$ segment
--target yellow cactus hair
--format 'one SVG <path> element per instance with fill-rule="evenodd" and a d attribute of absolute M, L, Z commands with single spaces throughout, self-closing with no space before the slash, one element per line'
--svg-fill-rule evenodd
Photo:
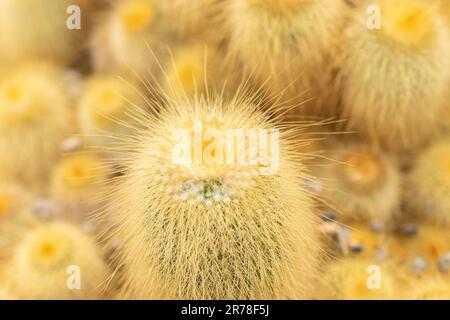
<path fill-rule="evenodd" d="M 410 211 L 422 219 L 431 221 L 436 223 L 450 225 L 450 139 L 439 141 L 434 143 L 430 148 L 419 155 L 414 168 L 409 173 L 405 180 L 405 202 Z"/>
<path fill-rule="evenodd" d="M 249 129 L 277 129 L 276 124 L 254 106 L 252 98 L 247 99 L 239 95 L 227 102 L 219 97 L 196 96 L 191 100 L 176 100 L 169 102 L 157 118 L 143 118 L 148 129 L 141 132 L 123 148 L 130 151 L 124 162 L 125 172 L 118 179 L 109 210 L 117 213 L 117 226 L 114 237 L 124 242 L 117 256 L 123 267 L 123 283 L 122 298 L 185 299 L 276 299 L 305 297 L 315 273 L 319 250 L 316 219 L 312 207 L 312 195 L 300 187 L 306 173 L 301 158 L 295 150 L 295 141 L 289 138 L 294 130 L 280 131 L 279 146 L 279 167 L 274 174 L 262 174 L 260 170 L 267 164 L 245 165 L 235 161 L 230 164 L 209 163 L 175 164 L 172 159 L 172 153 L 177 144 L 171 136 L 176 128 L 185 129 L 189 136 L 201 127 L 202 136 L 206 130 Z M 197 150 L 205 151 L 212 146 L 206 140 Z M 219 149 L 209 150 L 220 158 Z M 276 151 L 272 146 L 269 153 L 274 155 Z M 228 148 L 225 154 L 234 155 Z"/>
<path fill-rule="evenodd" d="M 12 271 L 11 287 L 20 299 L 89 299 L 101 297 L 100 293 L 102 282 L 106 279 L 108 272 L 99 249 L 91 238 L 84 234 L 82 230 L 72 224 L 64 222 L 52 222 L 41 224 L 29 232 L 19 244 L 10 265 Z M 80 273 L 80 289 L 69 289 L 67 284 L 69 275 L 67 270 L 69 266 L 78 266 Z"/>
<path fill-rule="evenodd" d="M 20 62 L 26 59 L 46 59 L 61 63 L 69 63 L 76 53 L 80 51 L 80 40 L 82 37 L 84 28 L 88 25 L 84 23 L 87 18 L 86 10 L 81 9 L 81 20 L 82 24 L 81 29 L 75 29 L 71 30 L 67 28 L 66 23 L 69 16 L 66 9 L 71 5 L 78 5 L 82 6 L 84 2 L 80 1 L 58 0 L 59 1 L 37 0 L 3 0 L 0 4 L 0 46 L 2 49 L 0 53 L 0 60 L 7 63 Z"/>
<path fill-rule="evenodd" d="M 68 105 L 68 100 L 63 88 L 60 86 L 57 74 L 50 66 L 36 65 L 29 65 L 14 71 L 9 77 L 0 80 L 0 164 L 2 172 L 6 179 L 17 179 L 30 186 L 35 186 L 45 182 L 49 169 L 60 153 L 59 148 L 62 141 L 70 128 L 70 121 Z"/>
<path fill-rule="evenodd" d="M 340 76 L 343 109 L 343 117 L 349 120 L 347 124 L 351 130 L 356 130 L 374 143 L 393 150 L 414 149 L 427 142 L 436 130 L 440 114 L 446 99 L 450 77 L 450 29 L 436 9 L 436 2 L 423 0 L 379 0 L 370 1 L 370 5 L 377 5 L 381 10 L 381 29 L 368 28 L 367 4 L 356 11 L 343 42 L 344 51 L 341 63 Z"/>
<path fill-rule="evenodd" d="M 161 26 L 161 11 L 157 1 L 153 0 L 122 0 L 115 3 L 114 6 L 94 33 L 91 43 L 92 54 L 94 69 L 102 71 L 111 71 L 131 74 L 138 72 L 143 75 L 148 75 L 148 71 L 155 71 L 155 59 L 152 59 L 151 50 L 157 51 L 160 46 L 160 37 L 165 32 Z"/>
<path fill-rule="evenodd" d="M 219 53 L 214 46 L 208 46 L 195 43 L 177 47 L 174 51 L 173 56 L 173 61 L 167 61 L 168 65 L 165 71 L 162 91 L 176 99 L 185 99 L 186 96 L 190 97 L 196 94 L 204 94 L 206 90 L 210 88 L 213 83 L 215 87 L 220 87 L 221 77 L 220 79 L 222 69 L 220 66 L 221 61 Z"/>
<path fill-rule="evenodd" d="M 141 108 L 145 105 L 145 100 L 134 87 L 118 77 L 110 75 L 96 75 L 88 80 L 84 92 L 80 98 L 78 112 L 78 118 L 82 133 L 87 136 L 86 138 L 92 145 L 110 145 L 114 142 L 111 137 L 114 133 L 126 133 L 130 131 L 125 124 L 130 123 L 134 121 L 130 114 L 135 113 L 137 108 Z"/>
<path fill-rule="evenodd" d="M 328 151 L 329 153 L 327 157 L 337 163 L 328 163 L 322 166 L 318 175 L 322 178 L 324 185 L 323 198 L 347 220 L 353 220 L 362 218 L 367 221 L 376 220 L 388 221 L 398 207 L 398 200 L 400 196 L 400 179 L 398 169 L 392 159 L 382 152 L 360 143 L 341 143 L 341 145 Z"/>
<path fill-rule="evenodd" d="M 387 265 L 374 263 L 366 259 L 346 258 L 344 259 L 335 261 L 331 263 L 322 271 L 323 277 L 321 277 L 322 282 L 318 290 L 318 295 L 321 299 L 342 300 L 382 300 L 395 298 L 395 278 Z M 380 272 L 380 286 L 370 287 L 370 278 L 372 270 L 370 266 L 375 266 Z"/>
<path fill-rule="evenodd" d="M 92 213 L 95 207 L 101 204 L 97 201 L 102 198 L 102 194 L 108 180 L 108 169 L 102 158 L 97 155 L 90 153 L 78 153 L 63 158 L 56 166 L 53 173 L 51 192 L 52 198 L 56 200 L 64 208 L 63 212 L 82 213 Z"/>
<path fill-rule="evenodd" d="M 332 58 L 335 54 L 339 37 L 345 24 L 348 9 L 344 1 L 306 0 L 233 0 L 228 3 L 226 24 L 230 39 L 229 44 L 231 57 L 243 65 L 249 73 L 255 76 L 261 84 L 270 81 L 270 90 L 277 95 L 282 92 L 282 98 L 292 104 L 303 105 L 296 109 L 291 113 L 310 113 L 323 115 L 325 108 L 334 108 L 333 102 L 326 101 L 331 88 L 332 73 L 333 67 Z M 311 99 L 310 103 L 305 105 L 305 95 Z"/>

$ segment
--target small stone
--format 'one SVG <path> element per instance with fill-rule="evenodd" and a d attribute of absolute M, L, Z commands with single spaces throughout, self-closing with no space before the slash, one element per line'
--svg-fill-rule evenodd
<path fill-rule="evenodd" d="M 32 206 L 32 209 L 35 214 L 40 218 L 46 220 L 50 219 L 55 216 L 56 211 L 56 207 L 53 201 L 46 199 L 38 199 L 36 200 L 35 200 Z"/>
<path fill-rule="evenodd" d="M 344 255 L 348 255 L 348 253 L 349 245 L 348 245 L 350 233 L 349 229 L 343 226 L 337 234 L 337 238 L 339 246 L 339 247 Z"/>
<path fill-rule="evenodd" d="M 378 261 L 384 261 L 386 258 L 386 253 L 382 248 L 378 247 L 376 247 L 375 250 L 375 259 Z"/>
<path fill-rule="evenodd" d="M 385 225 L 383 221 L 381 220 L 376 220 L 371 223 L 371 228 L 372 232 L 377 233 L 383 233 L 385 230 Z"/>
<path fill-rule="evenodd" d="M 414 274 L 420 274 L 426 272 L 427 268 L 427 264 L 426 260 L 423 257 L 417 256 L 413 258 L 411 264 L 411 269 Z"/>
<path fill-rule="evenodd" d="M 409 223 L 408 224 L 404 224 L 402 227 L 402 233 L 408 236 L 416 236 L 418 232 L 419 231 L 417 226 L 415 224 Z"/>
<path fill-rule="evenodd" d="M 82 142 L 80 138 L 78 137 L 73 136 L 64 140 L 61 145 L 61 151 L 66 152 L 71 152 L 76 151 L 80 149 L 82 145 Z"/>
<path fill-rule="evenodd" d="M 326 236 L 335 237 L 338 233 L 340 231 L 340 227 L 335 223 L 331 222 L 325 222 L 320 225 L 319 230 L 321 233 L 322 234 Z"/>
<path fill-rule="evenodd" d="M 450 252 L 446 253 L 446 254 L 439 258 L 438 263 L 438 268 L 440 272 L 445 273 L 449 271 L 450 271 Z"/>
<path fill-rule="evenodd" d="M 364 247 L 362 244 L 351 244 L 350 247 L 351 252 L 355 253 L 359 253 L 363 252 L 365 248 Z"/>

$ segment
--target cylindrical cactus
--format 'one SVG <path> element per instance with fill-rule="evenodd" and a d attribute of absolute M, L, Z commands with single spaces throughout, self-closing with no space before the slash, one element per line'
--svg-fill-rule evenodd
<path fill-rule="evenodd" d="M 158 70 L 156 59 L 152 56 L 152 50 L 156 53 L 161 46 L 160 39 L 166 31 L 162 26 L 162 13 L 156 0 L 122 0 L 115 3 L 95 32 L 91 41 L 91 47 L 93 62 L 95 69 L 103 71 L 111 71 L 125 73 L 131 75 L 137 73 L 142 76 L 149 76 L 149 72 Z"/>
<path fill-rule="evenodd" d="M 305 171 L 301 158 L 295 152 L 295 142 L 289 138 L 293 131 L 281 132 L 279 138 L 274 124 L 250 102 L 237 98 L 227 102 L 220 99 L 197 98 L 193 101 L 184 100 L 170 103 L 158 117 L 145 119 L 148 128 L 123 147 L 130 152 L 125 160 L 123 176 L 119 177 L 113 201 L 109 209 L 117 214 L 117 225 L 115 237 L 121 239 L 123 244 L 118 256 L 123 266 L 124 288 L 121 297 L 175 299 L 272 299 L 305 297 L 311 280 L 314 276 L 318 255 L 318 244 L 315 218 L 312 211 L 312 196 L 300 187 Z M 206 138 L 208 132 L 224 133 L 232 129 L 260 130 L 260 153 L 264 161 L 248 164 L 238 161 L 242 155 L 247 158 L 254 142 L 248 140 L 238 147 L 218 148 L 219 136 Z M 184 156 L 194 156 L 194 162 L 181 164 L 173 159 L 179 144 L 175 136 L 180 128 L 189 140 L 194 134 L 196 140 L 185 151 Z M 206 139 L 198 142 L 198 134 Z"/>
<path fill-rule="evenodd" d="M 292 112 L 293 117 L 297 113 L 315 114 L 334 114 L 329 109 L 335 110 L 335 103 L 329 101 L 334 67 L 333 58 L 336 54 L 337 45 L 345 23 L 348 8 L 343 1 L 309 0 L 228 0 L 226 23 L 229 34 L 229 48 L 231 57 L 239 62 L 262 83 L 269 83 L 269 89 L 276 96 L 280 95 L 286 103 L 297 106 Z M 311 101 L 305 101 L 306 96 Z"/>
<path fill-rule="evenodd" d="M 7 179 L 17 179 L 30 186 L 37 186 L 45 183 L 50 168 L 60 153 L 60 144 L 70 129 L 70 121 L 67 96 L 64 89 L 60 84 L 58 73 L 52 67 L 45 65 L 29 65 L 13 71 L 8 78 L 1 79 L 0 84 L 0 165 L 2 169 L 2 175 Z"/>
<path fill-rule="evenodd" d="M 334 162 L 325 163 L 317 169 L 317 175 L 322 179 L 324 187 L 322 197 L 330 206 L 343 216 L 344 220 L 364 219 L 369 222 L 376 220 L 388 221 L 399 207 L 400 187 L 400 176 L 399 171 L 392 159 L 380 151 L 373 150 L 364 144 L 353 143 L 345 144 L 345 143 L 336 148 L 329 150 L 326 156 Z"/>
<path fill-rule="evenodd" d="M 405 202 L 409 211 L 413 214 L 422 219 L 441 224 L 450 225 L 450 140 L 446 139 L 435 143 L 427 150 L 420 154 L 413 169 L 408 174 L 405 180 Z"/>
<path fill-rule="evenodd" d="M 76 226 L 66 222 L 53 222 L 40 225 L 26 234 L 23 240 L 18 244 L 11 262 L 11 287 L 20 299 L 89 299 L 101 297 L 100 293 L 108 274 L 106 266 L 102 258 L 100 251 L 95 242 Z M 72 283 L 70 278 L 71 274 L 75 277 L 80 277 Z M 69 266 L 74 266 L 73 271 Z M 77 280 L 80 286 L 76 285 Z"/>
<path fill-rule="evenodd" d="M 80 41 L 83 35 L 83 31 L 87 26 L 88 11 L 82 9 L 85 9 L 85 1 L 79 0 L 70 1 L 68 0 L 60 0 L 56 1 L 52 0 L 4 0 L 0 2 L 0 46 L 2 49 L 0 53 L 0 61 L 20 62 L 24 59 L 34 58 L 35 59 L 47 59 L 67 64 L 76 53 L 81 51 Z M 72 5 L 77 5 L 80 10 L 80 29 L 69 29 L 67 25 L 69 18 L 69 13 L 74 13 L 68 8 Z"/>
<path fill-rule="evenodd" d="M 340 71 L 340 83 L 342 95 L 343 117 L 348 120 L 348 126 L 382 147 L 394 150 L 414 149 L 428 141 L 437 127 L 439 116 L 447 96 L 450 77 L 450 30 L 443 17 L 437 11 L 432 1 L 416 0 L 378 0 L 368 2 L 356 10 L 343 42 L 343 54 Z M 373 9 L 373 16 L 368 16 L 367 11 L 369 4 Z"/>
<path fill-rule="evenodd" d="M 65 157 L 58 163 L 53 173 L 51 188 L 52 199 L 56 200 L 63 212 L 70 214 L 81 215 L 80 218 L 85 214 L 92 214 L 100 204 L 100 200 L 104 198 L 104 193 L 108 177 L 108 169 L 106 164 L 99 156 L 92 154 L 78 154 Z"/>
<path fill-rule="evenodd" d="M 0 259 L 9 256 L 11 253 L 12 248 L 23 235 L 26 230 L 37 222 L 36 217 L 28 210 L 31 204 L 31 196 L 25 190 L 18 186 L 5 183 L 1 183 L 0 186 Z"/>
<path fill-rule="evenodd" d="M 86 140 L 93 145 L 112 146 L 114 143 L 113 135 L 120 133 L 124 134 L 130 132 L 130 126 L 136 122 L 131 115 L 137 112 L 137 109 L 144 111 L 145 102 L 146 98 L 140 95 L 138 89 L 133 84 L 128 83 L 116 76 L 108 75 L 98 75 L 92 77 L 87 81 L 85 89 L 79 101 L 78 118 L 82 134 L 86 136 Z"/>

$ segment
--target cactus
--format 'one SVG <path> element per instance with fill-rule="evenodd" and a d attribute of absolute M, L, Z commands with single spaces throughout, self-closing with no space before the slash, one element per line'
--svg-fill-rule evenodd
<path fill-rule="evenodd" d="M 91 49 L 94 68 L 101 71 L 111 71 L 123 73 L 130 77 L 137 73 L 141 76 L 149 76 L 148 71 L 154 72 L 158 71 L 156 60 L 152 58 L 151 50 L 157 52 L 161 45 L 161 38 L 166 32 L 162 22 L 161 9 L 156 0 L 122 0 L 117 2 L 104 19 L 103 23 L 98 26 L 91 40 Z"/>
<path fill-rule="evenodd" d="M 329 150 L 326 157 L 336 163 L 326 163 L 318 169 L 317 175 L 322 178 L 324 186 L 323 198 L 342 215 L 344 220 L 364 219 L 370 223 L 373 220 L 389 221 L 394 213 L 398 209 L 400 193 L 400 177 L 398 169 L 392 159 L 382 152 L 374 150 L 368 146 L 357 143 L 348 144 L 342 144 L 334 149 Z"/>
<path fill-rule="evenodd" d="M 228 3 L 226 25 L 230 35 L 229 46 L 231 58 L 236 59 L 253 75 L 262 83 L 269 82 L 272 93 L 276 96 L 281 95 L 284 101 L 290 105 L 296 105 L 292 112 L 292 117 L 299 113 L 327 115 L 333 114 L 336 103 L 331 100 L 333 72 L 334 64 L 332 62 L 338 48 L 339 37 L 345 24 L 348 8 L 343 1 L 309 0 L 233 0 Z M 305 101 L 305 97 L 310 98 L 310 102 Z"/>
<path fill-rule="evenodd" d="M 279 141 L 280 168 L 271 174 L 262 174 L 261 168 L 267 168 L 268 161 L 249 166 L 236 161 L 234 148 L 228 148 L 222 155 L 206 141 L 194 143 L 194 153 L 199 152 L 223 159 L 225 154 L 235 161 L 227 164 L 207 163 L 178 164 L 173 162 L 172 153 L 177 144 L 172 135 L 177 128 L 186 129 L 189 137 L 202 126 L 200 135 L 208 130 L 245 129 L 276 129 L 276 125 L 269 120 L 268 116 L 255 108 L 252 101 L 236 98 L 226 102 L 220 98 L 198 97 L 192 101 L 186 100 L 174 102 L 166 106 L 157 119 L 145 118 L 147 128 L 123 148 L 130 151 L 124 162 L 124 173 L 118 180 L 109 211 L 117 213 L 117 226 L 114 236 L 124 243 L 117 256 L 124 267 L 122 297 L 162 299 L 272 299 L 305 297 L 316 267 L 319 247 L 311 195 L 300 187 L 302 179 L 306 174 L 300 158 L 295 151 L 295 143 L 290 137 L 292 130 L 282 131 Z M 275 144 L 270 144 L 270 156 L 277 154 Z"/>
<path fill-rule="evenodd" d="M 409 173 L 405 180 L 405 202 L 411 213 L 424 220 L 440 224 L 450 225 L 450 140 L 443 140 L 436 142 L 427 150 L 419 155 L 414 168 Z"/>
<path fill-rule="evenodd" d="M 108 179 L 108 170 L 103 160 L 98 156 L 94 154 L 88 154 L 84 153 L 82 154 L 73 155 L 63 158 L 57 165 L 53 173 L 51 188 L 51 192 L 52 198 L 56 200 L 62 208 L 62 211 L 69 214 L 89 214 L 94 212 L 96 208 L 100 205 L 99 200 L 105 195 L 102 195 Z"/>
<path fill-rule="evenodd" d="M 0 46 L 2 49 L 0 53 L 0 60 L 8 62 L 21 62 L 27 59 L 47 59 L 67 64 L 71 61 L 75 54 L 79 52 L 79 42 L 83 35 L 82 30 L 88 25 L 83 22 L 88 19 L 87 10 L 83 10 L 87 4 L 80 0 L 71 1 L 65 0 L 54 1 L 50 0 L 5 0 L 0 2 Z M 82 28 L 71 30 L 66 26 L 66 22 L 69 17 L 67 10 L 70 5 L 78 5 L 82 7 L 81 20 L 83 24 Z"/>
<path fill-rule="evenodd" d="M 436 131 L 440 113 L 446 100 L 450 78 L 450 34 L 449 27 L 432 2 L 420 0 L 379 0 L 370 2 L 371 5 L 377 5 L 381 10 L 382 29 L 367 28 L 367 4 L 356 11 L 343 43 L 344 50 L 340 73 L 343 107 L 343 118 L 348 119 L 348 128 L 357 131 L 375 144 L 394 151 L 409 150 L 415 149 L 428 141 Z"/>
<path fill-rule="evenodd" d="M 16 179 L 30 186 L 35 187 L 46 182 L 47 177 L 50 167 L 58 157 L 60 144 L 70 129 L 70 122 L 68 104 L 68 98 L 64 90 L 59 84 L 57 73 L 51 66 L 43 65 L 28 65 L 13 71 L 9 78 L 4 78 L 0 84 L 0 165 L 2 169 L 2 175 L 7 179 Z"/>
<path fill-rule="evenodd" d="M 78 112 L 78 118 L 82 133 L 87 136 L 87 140 L 93 145 L 112 146 L 114 143 L 113 135 L 119 133 L 125 134 L 131 131 L 129 126 L 136 121 L 129 115 L 135 113 L 139 110 L 145 110 L 141 107 L 146 105 L 145 98 L 140 95 L 136 88 L 115 76 L 109 75 L 98 75 L 91 78 L 87 81 L 85 90 L 80 98 Z"/>
<path fill-rule="evenodd" d="M 51 222 L 42 224 L 27 233 L 16 249 L 10 265 L 11 269 L 11 287 L 20 299 L 85 299 L 100 298 L 101 284 L 107 279 L 107 268 L 101 256 L 99 249 L 91 238 L 86 235 L 77 226 L 64 222 Z M 79 267 L 80 283 L 80 289 L 74 289 L 69 286 L 69 266 Z"/>
<path fill-rule="evenodd" d="M 22 236 L 25 231 L 36 223 L 37 221 L 36 217 L 28 210 L 31 202 L 31 197 L 29 193 L 17 185 L 7 184 L 0 184 L 0 259 L 7 257 L 10 255 L 14 245 Z"/>

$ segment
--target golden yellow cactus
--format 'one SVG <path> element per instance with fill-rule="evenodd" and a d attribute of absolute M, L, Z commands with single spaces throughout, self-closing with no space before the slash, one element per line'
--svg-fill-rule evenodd
<path fill-rule="evenodd" d="M 34 226 L 38 223 L 38 219 L 33 212 L 29 209 L 30 203 L 29 197 L 22 189 L 17 189 L 17 190 L 25 193 L 23 194 L 11 193 L 11 189 L 6 189 L 2 186 L 0 189 L 0 196 L 4 206 L 6 198 L 9 208 L 1 212 L 0 223 L 0 259 L 6 259 L 11 256 L 15 245 L 23 236 L 25 232 Z"/>
<path fill-rule="evenodd" d="M 319 167 L 320 173 L 317 174 L 322 178 L 324 186 L 322 197 L 347 220 L 363 219 L 367 221 L 376 220 L 388 221 L 399 207 L 400 187 L 400 179 L 398 169 L 394 161 L 387 155 L 380 151 L 375 150 L 364 144 L 352 143 L 342 144 L 328 151 L 327 156 L 331 161 Z"/>
<path fill-rule="evenodd" d="M 135 123 L 135 120 L 130 116 L 140 110 L 144 111 L 147 104 L 145 98 L 141 96 L 137 88 L 116 76 L 110 75 L 95 75 L 88 80 L 84 91 L 79 101 L 78 118 L 82 133 L 87 136 L 87 140 L 96 146 L 111 146 L 115 142 L 112 136 L 117 133 L 130 133 L 130 123 Z"/>
<path fill-rule="evenodd" d="M 80 41 L 84 35 L 83 31 L 88 25 L 85 21 L 88 17 L 88 10 L 84 10 L 86 7 L 84 1 L 76 0 L 72 1 L 66 0 L 53 1 L 45 0 L 5 0 L 0 2 L 0 46 L 2 49 L 0 53 L 0 60 L 3 62 L 21 62 L 25 59 L 47 59 L 64 63 L 69 63 L 75 54 L 80 52 Z M 81 29 L 69 29 L 66 24 L 69 19 L 68 7 L 76 5 L 80 8 L 80 17 Z M 71 14 L 75 11 L 70 10 Z"/>
<path fill-rule="evenodd" d="M 23 240 L 18 244 L 10 266 L 12 270 L 11 287 L 20 299 L 91 299 L 101 297 L 100 293 L 108 272 L 99 249 L 93 239 L 84 234 L 77 226 L 64 222 L 43 223 L 27 233 Z"/>
<path fill-rule="evenodd" d="M 344 300 L 375 300 L 396 299 L 395 282 L 395 278 L 388 266 L 374 263 L 367 259 L 346 258 L 330 263 L 323 271 L 323 277 L 321 277 L 321 285 L 318 291 L 318 295 L 321 299 Z"/>
<path fill-rule="evenodd" d="M 258 79 L 260 83 L 268 82 L 270 90 L 276 96 L 281 95 L 284 102 L 297 106 L 292 113 L 334 114 L 335 108 L 334 102 L 328 101 L 331 91 L 334 65 L 333 58 L 336 54 L 337 45 L 345 23 L 348 8 L 343 1 L 309 0 L 228 0 L 227 9 L 226 26 L 230 36 L 229 47 L 230 55 L 244 66 L 250 74 Z M 311 99 L 308 103 L 304 102 L 306 97 Z"/>
<path fill-rule="evenodd" d="M 2 169 L 2 175 L 7 179 L 15 179 L 23 182 L 30 186 L 45 184 L 46 178 L 50 168 L 57 158 L 60 152 L 60 144 L 70 129 L 70 122 L 67 96 L 60 84 L 57 72 L 51 66 L 35 65 L 28 65 L 12 72 L 7 78 L 3 78 L 0 82 L 0 138 L 0 165 Z"/>
<path fill-rule="evenodd" d="M 93 62 L 95 69 L 105 71 L 121 72 L 132 75 L 135 73 L 148 77 L 150 71 L 158 71 L 157 62 L 153 56 L 151 51 L 158 51 L 161 45 L 160 38 L 165 31 L 161 27 L 161 11 L 157 1 L 153 0 L 122 0 L 115 3 L 114 6 L 107 15 L 94 33 L 91 43 Z"/>
<path fill-rule="evenodd" d="M 278 132 L 276 126 L 248 100 L 239 97 L 227 102 L 219 98 L 198 97 L 193 100 L 175 101 L 166 106 L 157 119 L 145 119 L 147 128 L 125 146 L 123 150 L 130 150 L 124 160 L 126 169 L 123 176 L 119 176 L 109 211 L 117 213 L 117 227 L 114 237 L 123 240 L 118 259 L 124 265 L 122 297 L 173 299 L 276 299 L 305 297 L 315 272 L 319 247 L 311 195 L 300 187 L 306 173 L 300 156 L 295 152 L 296 144 L 291 138 L 292 130 Z M 261 150 L 268 151 L 264 161 L 247 163 L 241 162 L 243 156 L 248 160 L 251 142 L 220 149 L 214 141 L 220 144 L 221 138 L 206 138 L 208 132 L 224 133 L 232 129 L 262 130 L 262 136 L 269 135 L 266 147 L 261 139 Z M 203 136 L 205 140 L 197 140 L 180 153 L 177 132 L 186 134 L 180 139 Z M 191 163 L 175 160 L 180 154 L 195 157 Z"/>
<path fill-rule="evenodd" d="M 370 2 L 356 10 L 343 43 L 344 52 L 341 64 L 341 86 L 343 110 L 343 118 L 348 119 L 348 127 L 359 132 L 374 143 L 393 150 L 413 149 L 427 142 L 436 130 L 440 113 L 446 100 L 450 78 L 450 29 L 432 1 L 418 0 L 379 0 Z M 366 13 L 369 3 L 373 9 L 371 16 Z"/>
<path fill-rule="evenodd" d="M 445 140 L 435 142 L 430 148 L 419 155 L 414 167 L 408 175 L 405 182 L 405 201 L 410 211 L 425 220 L 450 225 L 450 140 L 444 139 Z"/>
<path fill-rule="evenodd" d="M 53 173 L 51 188 L 51 195 L 62 207 L 64 212 L 84 214 L 89 213 L 93 213 L 95 207 L 100 206 L 100 200 L 104 199 L 104 194 L 108 178 L 109 171 L 104 160 L 97 155 L 90 153 L 82 153 L 78 154 L 72 155 L 63 158 L 56 166 Z"/>

